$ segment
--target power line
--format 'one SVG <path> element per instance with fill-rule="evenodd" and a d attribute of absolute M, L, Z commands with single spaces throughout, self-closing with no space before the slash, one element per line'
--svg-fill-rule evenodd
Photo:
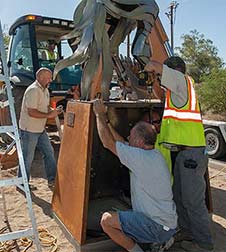
<path fill-rule="evenodd" d="M 168 6 L 169 11 L 165 13 L 169 20 L 170 20 L 171 34 L 171 47 L 173 54 L 174 52 L 174 27 L 176 15 L 176 10 L 179 4 L 178 2 L 174 1 L 172 1 L 169 6 L 169 8 Z"/>

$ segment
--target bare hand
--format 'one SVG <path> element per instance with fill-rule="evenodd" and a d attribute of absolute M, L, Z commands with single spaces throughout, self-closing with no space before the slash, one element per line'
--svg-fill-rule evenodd
<path fill-rule="evenodd" d="M 54 118 L 58 116 L 58 110 L 57 109 L 53 109 L 55 110 L 51 110 L 48 114 L 48 117 L 46 118 Z"/>
<path fill-rule="evenodd" d="M 106 114 L 107 109 L 105 105 L 104 105 L 102 100 L 98 99 L 94 101 L 93 106 L 93 110 L 96 116 L 98 115 L 102 115 Z"/>
<path fill-rule="evenodd" d="M 144 70 L 148 72 L 148 73 L 152 73 L 153 75 L 153 73 L 162 75 L 163 67 L 164 66 L 160 63 L 156 61 L 151 61 L 145 66 Z"/>

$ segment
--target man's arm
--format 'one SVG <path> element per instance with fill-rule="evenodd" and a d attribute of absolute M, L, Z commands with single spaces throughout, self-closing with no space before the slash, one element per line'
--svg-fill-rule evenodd
<path fill-rule="evenodd" d="M 109 123 L 107 123 L 106 109 L 101 100 L 96 100 L 93 105 L 93 109 L 96 116 L 96 120 L 98 133 L 102 143 L 103 143 L 103 146 L 108 149 L 112 152 L 117 156 L 116 145 L 116 141 L 122 141 L 122 137 L 117 133 Z"/>
<path fill-rule="evenodd" d="M 109 122 L 108 124 L 107 124 L 113 136 L 115 141 L 120 141 L 118 142 L 126 143 L 126 142 L 122 136 L 118 134 L 118 133 Z"/>
<path fill-rule="evenodd" d="M 62 112 L 62 111 L 55 109 L 56 110 L 51 110 L 47 113 L 41 112 L 39 110 L 32 108 L 28 108 L 28 115 L 34 118 L 54 118 Z"/>
<path fill-rule="evenodd" d="M 106 116 L 102 114 L 96 114 L 96 120 L 98 132 L 100 139 L 104 147 L 108 149 L 116 155 L 117 155 L 116 148 L 116 142 L 106 122 Z"/>
<path fill-rule="evenodd" d="M 24 100 L 23 102 L 28 111 L 28 115 L 31 117 L 36 118 L 55 118 L 58 114 L 62 113 L 62 109 L 60 108 L 55 109 L 51 109 L 49 105 L 48 110 L 48 112 L 47 113 L 39 111 L 37 108 L 38 108 L 39 98 L 39 93 L 36 88 L 26 90 L 24 96 Z"/>
<path fill-rule="evenodd" d="M 184 103 L 187 101 L 187 87 L 185 77 L 182 73 L 176 70 L 172 69 L 167 66 L 155 61 L 150 61 L 145 67 L 145 71 L 146 71 L 150 73 L 160 74 L 162 76 L 161 79 L 161 85 L 172 91 L 172 92 L 180 98 L 181 102 Z M 154 86 L 153 89 L 155 88 Z"/>
<path fill-rule="evenodd" d="M 152 89 L 154 96 L 162 101 L 164 101 L 165 97 L 165 93 L 164 89 L 160 86 L 160 84 L 158 80 L 156 80 L 153 82 Z"/>

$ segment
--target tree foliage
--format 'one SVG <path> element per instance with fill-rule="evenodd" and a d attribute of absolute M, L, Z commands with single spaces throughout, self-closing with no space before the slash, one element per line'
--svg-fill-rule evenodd
<path fill-rule="evenodd" d="M 3 32 L 3 39 L 5 48 L 8 49 L 10 38 L 10 36 L 5 33 L 7 32 Z"/>
<path fill-rule="evenodd" d="M 202 109 L 205 111 L 210 111 L 216 113 L 226 112 L 226 69 L 219 69 L 217 70 L 213 70 L 211 74 L 207 75 L 202 78 L 202 82 L 199 87 L 197 91 L 198 91 L 199 99 L 202 105 Z"/>
<path fill-rule="evenodd" d="M 195 82 L 199 83 L 202 75 L 206 74 L 210 74 L 213 69 L 218 69 L 222 67 L 223 63 L 222 59 L 218 55 L 218 49 L 214 46 L 212 41 L 210 39 L 206 39 L 203 34 L 201 34 L 196 30 L 192 30 L 194 31 L 190 31 L 190 34 L 186 34 L 182 36 L 183 42 L 181 46 L 176 48 L 176 50 L 180 57 L 184 59 L 187 65 L 187 69 L 189 74 L 194 78 Z"/>
<path fill-rule="evenodd" d="M 3 40 L 4 46 L 6 50 L 6 52 L 7 52 L 10 40 L 10 36 L 5 33 L 7 32 L 3 32 Z M 2 62 L 0 58 L 0 73 L 2 73 Z"/>

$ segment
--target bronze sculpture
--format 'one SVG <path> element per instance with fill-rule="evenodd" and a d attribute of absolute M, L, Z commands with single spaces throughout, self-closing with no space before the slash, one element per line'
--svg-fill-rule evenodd
<path fill-rule="evenodd" d="M 81 99 L 85 100 L 89 99 L 91 84 L 93 78 L 97 70 L 101 57 L 102 63 L 102 74 L 101 93 L 104 99 L 107 100 L 109 95 L 109 85 L 111 81 L 113 69 L 117 63 L 113 58 L 116 57 L 119 46 L 133 29 L 137 28 L 136 34 L 132 46 L 132 54 L 142 69 L 149 59 L 151 55 L 151 48 L 148 42 L 148 36 L 153 26 L 158 15 L 159 9 L 155 1 L 153 0 L 82 0 L 74 12 L 74 30 L 62 38 L 72 41 L 71 46 L 74 47 L 73 54 L 69 57 L 58 62 L 54 71 L 54 76 L 56 76 L 59 71 L 68 66 L 82 64 L 83 66 L 83 74 L 81 84 Z"/>

